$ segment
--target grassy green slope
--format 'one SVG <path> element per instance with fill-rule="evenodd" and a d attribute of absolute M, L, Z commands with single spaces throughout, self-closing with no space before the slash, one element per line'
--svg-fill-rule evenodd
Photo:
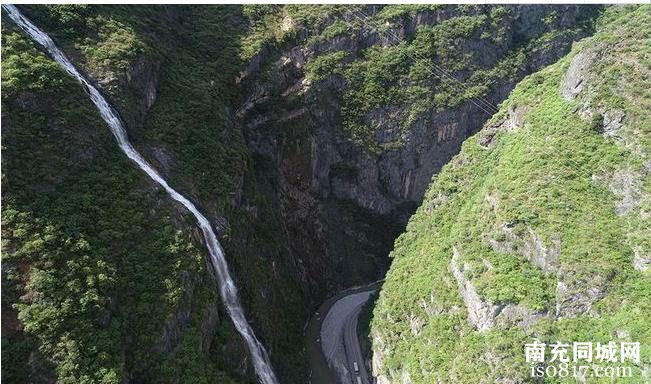
<path fill-rule="evenodd" d="M 637 8 L 611 8 L 603 15 L 596 35 L 577 44 L 569 56 L 522 81 L 482 132 L 466 140 L 460 153 L 435 177 L 424 201 L 395 245 L 393 263 L 381 292 L 372 321 L 373 347 L 377 373 L 396 382 L 407 375 L 415 383 L 448 382 L 493 382 L 508 378 L 528 382 L 529 369 L 524 360 L 523 345 L 534 337 L 549 343 L 557 341 L 640 341 L 647 365 L 651 342 L 648 319 L 651 314 L 651 275 L 634 268 L 635 255 L 649 255 L 649 197 L 648 158 L 651 121 L 648 112 L 651 101 L 649 69 L 650 8 L 645 6 Z M 498 305 L 511 304 L 541 318 L 532 325 L 497 324 L 481 333 L 469 323 L 467 309 L 452 271 L 452 258 L 456 248 L 465 278 L 471 282 L 483 302 Z M 581 52 L 597 52 L 583 91 L 576 100 L 567 101 L 561 94 L 560 84 L 573 58 Z M 526 241 L 533 233 L 548 250 L 560 242 L 560 255 L 550 268 L 539 268 L 527 259 Z M 624 199 L 613 176 L 622 173 L 632 176 L 633 202 L 630 208 L 618 214 L 615 207 Z M 604 122 L 619 110 L 625 114 L 616 139 L 603 135 Z M 521 120 L 510 130 L 498 129 L 487 148 L 479 144 L 497 125 L 510 118 Z M 638 367 L 634 367 L 634 382 L 646 382 Z"/>

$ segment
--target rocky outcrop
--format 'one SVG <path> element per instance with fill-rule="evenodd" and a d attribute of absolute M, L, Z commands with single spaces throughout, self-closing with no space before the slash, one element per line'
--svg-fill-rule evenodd
<path fill-rule="evenodd" d="M 147 57 L 142 56 L 137 59 L 126 73 L 118 79 L 118 86 L 123 92 L 126 91 L 133 95 L 133 100 L 137 101 L 136 105 L 130 105 L 128 109 L 124 107 L 124 110 L 131 111 L 131 114 L 121 116 L 127 119 L 127 125 L 134 128 L 138 127 L 142 127 L 146 114 L 155 103 L 157 95 L 157 90 L 160 73 L 160 63 L 152 60 Z"/>
<path fill-rule="evenodd" d="M 186 272 L 182 272 L 182 280 L 184 285 L 183 290 L 183 298 L 179 310 L 166 321 L 162 334 L 157 343 L 152 349 L 155 354 L 170 355 L 176 353 L 179 345 L 186 331 L 191 319 L 193 305 L 205 308 L 206 315 L 201 322 L 201 346 L 203 351 L 209 351 L 215 332 L 220 320 L 219 307 L 213 302 L 201 303 L 193 302 L 193 298 L 197 284 L 201 283 L 197 277 Z"/>
<path fill-rule="evenodd" d="M 575 55 L 569 66 L 561 83 L 561 92 L 566 100 L 574 100 L 583 89 L 588 76 L 590 67 L 595 60 L 597 55 L 596 52 L 584 50 Z"/>
<path fill-rule="evenodd" d="M 478 293 L 471 280 L 465 277 L 465 273 L 470 267 L 466 265 L 459 265 L 460 254 L 457 248 L 454 247 L 451 261 L 450 268 L 459 288 L 459 292 L 462 298 L 468 313 L 468 319 L 471 325 L 480 332 L 485 332 L 497 326 L 503 328 L 515 326 L 519 326 L 525 329 L 529 329 L 540 319 L 547 315 L 541 312 L 535 312 L 529 309 L 519 305 L 510 303 L 506 304 L 494 304 L 489 301 L 483 299 Z"/>
<path fill-rule="evenodd" d="M 499 240 L 492 238 L 487 240 L 493 250 L 497 252 L 521 254 L 544 272 L 549 273 L 554 272 L 558 264 L 561 251 L 561 242 L 560 235 L 556 233 L 552 237 L 549 245 L 545 245 L 543 241 L 532 229 L 527 227 L 523 235 L 518 235 L 514 229 L 514 223 L 506 223 L 499 229 L 504 238 Z"/>
<path fill-rule="evenodd" d="M 559 271 L 558 280 L 555 293 L 556 301 L 556 312 L 555 314 L 557 318 L 570 318 L 585 315 L 597 316 L 599 314 L 593 310 L 593 304 L 603 298 L 606 293 L 606 285 L 608 281 L 607 277 L 600 275 L 587 276 L 583 278 L 576 276 L 576 272 L 570 269 L 564 269 Z"/>
<path fill-rule="evenodd" d="M 643 183 L 651 172 L 651 164 L 648 160 L 648 149 L 644 145 L 643 135 L 637 126 L 639 123 L 629 117 L 621 105 L 608 104 L 599 99 L 598 94 L 606 89 L 613 93 L 613 85 L 607 83 L 605 79 L 595 74 L 598 70 L 594 64 L 600 60 L 601 67 L 613 63 L 609 55 L 614 48 L 603 41 L 582 49 L 574 55 L 561 81 L 560 90 L 566 100 L 575 100 L 581 104 L 577 111 L 581 118 L 590 122 L 592 129 L 606 137 L 613 140 L 613 144 L 630 151 L 642 160 L 642 167 L 629 166 L 592 175 L 592 181 L 609 189 L 619 200 L 615 203 L 614 210 L 618 216 L 629 216 L 628 220 L 647 219 L 650 214 L 642 205 L 649 197 Z M 647 235 L 643 223 L 631 226 L 628 234 L 632 256 L 632 265 L 636 270 L 644 272 L 651 259 L 641 239 Z M 579 298 L 579 304 L 570 311 L 570 316 L 580 312 L 590 312 L 590 304 L 603 296 L 603 288 L 597 287 L 590 293 Z M 619 80 L 620 84 L 615 85 L 617 95 L 634 104 L 638 101 L 629 88 L 621 84 L 624 80 Z M 648 77 L 648 70 L 640 65 L 639 59 L 631 57 L 626 59 L 627 64 L 633 67 L 639 75 Z M 562 292 L 561 297 L 571 290 L 560 281 L 557 291 Z"/>
<path fill-rule="evenodd" d="M 637 172 L 628 170 L 616 170 L 613 173 L 608 184 L 611 190 L 622 198 L 615 206 L 615 210 L 618 215 L 625 215 L 632 212 L 638 208 L 642 200 L 642 187 L 643 179 L 642 175 Z"/>
<path fill-rule="evenodd" d="M 523 383 L 531 381 L 521 347 L 535 337 L 545 343 L 583 338 L 586 334 L 602 334 L 615 339 L 648 339 L 645 324 L 648 318 L 648 210 L 647 161 L 648 134 L 639 130 L 650 122 L 644 106 L 648 104 L 649 77 L 641 60 L 648 45 L 649 10 L 648 6 L 625 8 L 609 7 L 596 35 L 577 44 L 572 55 L 523 80 L 495 118 L 435 177 L 423 203 L 396 244 L 395 257 L 377 304 L 371 329 L 377 348 L 376 370 L 385 382 L 398 383 L 406 371 L 415 382 Z M 418 306 L 434 297 L 433 307 L 443 311 L 425 315 Z M 632 365 L 643 382 L 649 364 Z M 511 124 L 516 108 L 526 108 L 517 124 Z M 622 64 L 634 70 L 622 71 Z"/>
<path fill-rule="evenodd" d="M 643 248 L 638 246 L 633 249 L 634 255 L 633 264 L 635 269 L 639 271 L 644 272 L 648 270 L 651 263 L 651 254 L 643 254 Z"/>
<path fill-rule="evenodd" d="M 482 300 L 471 282 L 464 277 L 464 271 L 468 269 L 466 265 L 458 266 L 459 253 L 455 246 L 453 252 L 450 267 L 459 287 L 459 291 L 468 312 L 468 319 L 472 326 L 482 332 L 491 329 L 495 323 L 495 319 L 499 312 L 500 308 Z"/>
<path fill-rule="evenodd" d="M 215 196 L 199 199 L 198 204 L 209 213 L 229 249 L 227 253 L 252 322 L 265 345 L 269 341 L 274 362 L 286 372 L 299 371 L 294 362 L 279 355 L 281 348 L 298 360 L 300 325 L 286 335 L 276 336 L 278 323 L 289 328 L 299 323 L 307 310 L 334 289 L 381 278 L 389 265 L 388 252 L 414 210 L 421 201 L 431 178 L 458 152 L 462 142 L 481 127 L 489 117 L 482 108 L 467 100 L 453 107 L 432 110 L 405 129 L 394 118 L 411 107 L 404 102 L 372 110 L 364 119 L 376 127 L 375 138 L 385 148 L 380 154 L 355 144 L 340 120 L 341 94 L 349 86 L 340 74 L 334 74 L 321 81 L 311 81 L 305 77 L 305 65 L 322 53 L 345 49 L 349 61 L 358 59 L 367 47 L 392 45 L 390 37 L 367 26 L 353 33 L 336 36 L 312 46 L 305 45 L 306 31 L 291 18 L 283 19 L 281 30 L 297 29 L 297 40 L 287 40 L 279 47 L 264 47 L 239 77 L 228 102 L 213 101 L 214 80 L 204 79 L 191 85 L 210 87 L 209 108 L 225 109 L 222 117 L 233 132 L 243 129 L 249 154 L 244 155 L 248 168 L 240 174 L 234 190 L 225 192 L 233 202 L 233 210 L 225 213 L 216 208 Z M 145 135 L 144 121 L 163 93 L 159 84 L 167 74 L 157 58 L 142 55 L 130 63 L 125 73 L 95 74 L 96 81 L 110 94 L 136 143 L 165 175 L 183 169 L 175 151 L 185 144 L 182 139 L 166 146 Z M 573 27 L 578 19 L 579 7 L 515 6 L 504 44 L 497 52 L 485 38 L 470 39 L 460 48 L 464 53 L 475 52 L 473 65 L 489 70 L 521 44 L 558 28 Z M 480 298 L 472 282 L 464 277 L 465 265 L 450 264 L 474 326 L 481 330 L 513 323 L 527 327 L 540 315 L 515 305 L 495 305 Z M 499 104 L 521 77 L 554 61 L 568 50 L 571 41 L 586 32 L 581 30 L 552 37 L 548 46 L 532 52 L 523 68 L 518 69 L 485 92 L 490 104 Z M 152 351 L 158 354 L 174 355 L 188 325 L 197 276 L 187 276 L 183 306 L 171 312 Z M 401 38 L 412 36 L 419 27 L 434 26 L 460 13 L 454 6 L 419 12 L 401 22 L 388 22 L 387 27 Z M 510 240 L 522 242 L 525 256 L 545 271 L 553 271 L 560 248 L 560 240 L 545 244 L 532 230 L 528 237 Z M 201 303 L 202 354 L 206 355 L 219 320 L 219 308 L 212 303 Z M 514 108 L 496 130 L 515 130 L 521 128 L 524 109 Z M 154 47 L 172 58 L 181 39 L 175 36 L 158 40 L 164 47 Z M 408 319 L 410 333 L 420 335 L 428 319 L 412 312 Z M 437 316 L 442 310 L 432 300 L 418 302 L 428 316 Z M 616 132 L 623 118 L 604 116 L 605 132 Z M 174 227 L 187 229 L 182 212 L 172 211 Z M 177 180 L 195 199 L 195 180 Z M 557 10 L 562 14 L 553 26 L 541 20 Z M 236 365 L 245 360 L 240 350 L 227 357 Z M 446 203 L 447 195 L 441 194 L 432 203 L 432 209 Z M 404 383 L 412 382 L 412 377 L 405 371 L 394 374 Z M 561 297 L 573 295 L 566 286 L 558 291 Z M 470 74 L 463 68 L 454 75 L 466 79 Z M 381 7 L 369 6 L 366 10 L 372 17 Z M 476 13 L 490 13 L 490 7 L 478 6 Z M 483 146 L 490 147 L 493 139 L 489 131 Z M 334 21 L 332 17 L 324 17 L 322 28 Z M 235 370 L 250 371 L 245 362 Z M 345 14 L 343 20 L 354 21 L 352 14 Z M 207 31 L 190 30 L 198 36 Z M 235 135 L 224 134 L 226 142 Z M 303 371 L 291 377 L 303 378 Z M 495 243 L 495 249 L 508 246 Z M 217 161 L 230 161 L 216 156 Z"/>
<path fill-rule="evenodd" d="M 490 125 L 481 130 L 477 136 L 478 144 L 485 148 L 489 148 L 492 146 L 495 135 L 502 131 L 505 132 L 509 132 L 523 127 L 524 122 L 523 117 L 526 112 L 526 108 L 521 107 L 509 108 L 507 117 L 498 123 Z"/>

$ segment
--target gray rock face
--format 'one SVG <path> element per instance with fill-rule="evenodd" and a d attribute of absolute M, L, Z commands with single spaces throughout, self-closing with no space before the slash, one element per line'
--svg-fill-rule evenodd
<path fill-rule="evenodd" d="M 572 100 L 576 98 L 583 89 L 588 75 L 589 75 L 589 70 L 596 57 L 595 52 L 587 51 L 584 50 L 578 53 L 571 62 L 569 67 L 562 80 L 561 85 L 561 92 L 566 100 Z"/>
<path fill-rule="evenodd" d="M 467 270 L 466 266 L 459 266 L 458 261 L 460 256 L 456 246 L 453 250 L 453 256 L 451 262 L 450 267 L 459 287 L 459 291 L 467 309 L 468 313 L 468 319 L 474 328 L 482 332 L 486 331 L 494 327 L 496 318 L 500 311 L 500 307 L 492 304 L 481 299 L 474 286 L 464 275 L 464 270 Z"/>
<path fill-rule="evenodd" d="M 180 308 L 174 315 L 169 317 L 157 342 L 151 350 L 157 354 L 168 355 L 175 354 L 190 324 L 193 298 L 197 285 L 206 283 L 197 277 L 187 272 L 182 272 L 183 290 L 184 293 Z M 196 346 L 205 352 L 209 351 L 219 322 L 219 309 L 215 303 L 211 302 L 204 303 L 207 315 L 203 319 L 201 325 L 201 344 Z"/>
<path fill-rule="evenodd" d="M 651 263 L 651 255 L 647 253 L 645 254 L 642 247 L 638 246 L 633 248 L 634 254 L 633 265 L 635 269 L 639 271 L 644 272 L 648 270 Z"/>
<path fill-rule="evenodd" d="M 561 241 L 558 235 L 552 237 L 550 246 L 546 246 L 540 238 L 530 228 L 529 233 L 529 237 L 524 241 L 523 254 L 535 265 L 544 271 L 548 273 L 553 271 L 558 263 L 561 250 Z"/>
<path fill-rule="evenodd" d="M 508 327 L 516 325 L 528 329 L 537 321 L 541 318 L 546 316 L 546 313 L 536 312 L 515 304 L 501 304 L 497 305 L 485 300 L 480 297 L 471 281 L 465 277 L 464 271 L 469 268 L 459 265 L 460 254 L 456 247 L 454 247 L 450 267 L 459 287 L 459 291 L 468 312 L 468 319 L 472 326 L 480 332 L 484 332 L 496 327 Z"/>
<path fill-rule="evenodd" d="M 554 272 L 558 264 L 561 251 L 561 240 L 558 235 L 552 236 L 550 244 L 546 245 L 543 241 L 531 228 L 527 228 L 526 235 L 522 237 L 515 234 L 512 227 L 506 224 L 500 229 L 506 238 L 502 241 L 492 239 L 487 240 L 495 252 L 513 252 L 521 254 L 544 272 L 549 273 Z"/>
<path fill-rule="evenodd" d="M 196 279 L 191 279 L 187 273 L 183 273 L 184 296 L 182 308 L 165 322 L 165 326 L 157 344 L 153 348 L 156 353 L 165 354 L 172 352 L 176 347 L 180 341 L 185 329 L 189 323 L 190 311 L 189 307 L 193 291 L 196 284 Z"/>
<path fill-rule="evenodd" d="M 322 81 L 310 83 L 305 79 L 304 66 L 318 53 L 346 50 L 348 60 L 356 60 L 364 49 L 375 44 L 387 46 L 392 44 L 383 33 L 366 31 L 341 35 L 308 47 L 300 41 L 289 43 L 277 52 L 266 47 L 253 59 L 238 80 L 244 91 L 244 99 L 236 115 L 244 129 L 249 149 L 259 159 L 277 170 L 273 181 L 278 196 L 289 248 L 306 281 L 315 282 L 309 290 L 314 292 L 320 286 L 331 290 L 379 278 L 388 267 L 387 255 L 411 214 L 420 203 L 432 177 L 458 152 L 463 141 L 481 128 L 489 116 L 472 102 L 466 102 L 454 108 L 430 112 L 428 116 L 417 120 L 405 131 L 392 115 L 408 109 L 409 105 L 392 105 L 374 110 L 365 118 L 374 125 L 378 143 L 391 143 L 399 139 L 402 145 L 374 154 L 353 143 L 338 115 L 341 105 L 341 95 L 349 86 L 341 75 L 333 75 Z M 550 28 L 540 21 L 553 10 L 563 14 L 560 26 L 572 25 L 580 11 L 577 7 L 513 6 L 511 34 L 502 50 L 506 52 L 517 37 L 527 40 L 545 33 Z M 486 98 L 496 105 L 505 97 L 521 77 L 555 61 L 569 50 L 572 39 L 582 35 L 564 35 L 550 42 L 553 47 L 532 54 L 526 68 L 520 68 L 514 78 L 504 81 L 488 92 Z M 457 14 L 456 7 L 447 7 L 431 12 L 421 12 L 389 28 L 398 37 L 412 34 L 420 26 L 432 26 Z M 475 64 L 490 67 L 503 57 L 485 41 L 472 39 L 463 44 L 465 49 L 474 51 Z M 515 109 L 502 129 L 515 129 L 521 125 L 522 110 Z M 264 66 L 274 74 L 273 79 L 264 78 L 259 74 Z M 369 7 L 368 13 L 377 12 L 379 7 Z"/>
<path fill-rule="evenodd" d="M 634 210 L 639 206 L 642 199 L 642 189 L 643 177 L 638 173 L 620 169 L 615 171 L 612 175 L 608 184 L 611 191 L 621 197 L 620 201 L 616 203 L 615 210 L 618 215 L 625 215 L 632 212 Z"/>
<path fill-rule="evenodd" d="M 499 123 L 494 125 L 489 126 L 481 130 L 477 137 L 479 145 L 485 148 L 489 148 L 492 147 L 494 138 L 500 131 L 509 132 L 521 128 L 524 123 L 524 116 L 526 112 L 526 109 L 522 107 L 517 107 L 514 109 L 510 109 L 507 117 Z"/>
<path fill-rule="evenodd" d="M 603 130 L 603 134 L 606 136 L 616 138 L 621 138 L 619 131 L 622 126 L 625 115 L 623 111 L 619 110 L 612 110 L 604 113 Z"/>
<path fill-rule="evenodd" d="M 569 318 L 581 315 L 596 315 L 592 308 L 593 304 L 604 297 L 606 293 L 606 287 L 607 281 L 605 277 L 600 275 L 588 276 L 581 278 L 577 278 L 574 271 L 565 269 L 561 269 L 558 274 L 558 280 L 556 288 L 556 318 Z"/>
<path fill-rule="evenodd" d="M 590 101 L 605 85 L 603 80 L 591 74 L 591 67 L 594 61 L 607 57 L 607 52 L 611 48 L 604 44 L 597 44 L 588 49 L 584 49 L 575 55 L 561 83 L 561 92 L 568 100 L 576 99 L 581 102 L 579 113 L 582 119 L 599 123 L 600 134 L 608 138 L 612 138 L 615 145 L 624 147 L 644 159 L 648 158 L 645 147 L 641 145 L 638 130 L 635 123 L 627 123 L 626 112 L 619 108 L 611 106 L 607 108 L 602 105 L 591 105 Z M 600 174 L 591 175 L 593 181 L 607 188 L 620 199 L 615 204 L 615 213 L 619 216 L 631 216 L 640 215 L 643 219 L 648 214 L 643 203 L 649 198 L 643 187 L 644 181 L 651 172 L 650 162 L 645 161 L 643 166 L 636 169 L 629 166 Z M 591 304 L 603 295 L 603 282 L 597 281 L 597 287 L 592 289 L 588 293 L 576 295 L 572 293 L 577 288 L 568 286 L 560 279 L 557 289 L 559 301 L 556 313 L 562 313 L 561 308 L 569 308 L 569 317 L 582 313 L 591 313 Z M 635 269 L 642 272 L 647 271 L 651 258 L 637 237 L 636 230 L 632 229 L 629 234 L 633 256 L 632 264 Z M 616 92 L 627 100 L 631 98 L 623 87 Z M 573 296 L 577 299 L 576 305 L 570 303 Z M 645 232 L 642 227 L 638 231 Z"/>
<path fill-rule="evenodd" d="M 497 222 L 493 230 L 499 234 L 499 240 L 492 237 L 498 237 L 485 234 L 485 240 L 495 252 L 520 254 L 546 273 L 552 273 L 556 271 L 558 266 L 561 252 L 561 239 L 558 233 L 552 234 L 550 239 L 546 244 L 540 237 L 531 227 L 516 223 L 511 222 L 507 222 L 500 225 Z M 485 200 L 486 204 L 495 212 L 499 206 L 499 198 L 493 194 L 487 194 Z"/>

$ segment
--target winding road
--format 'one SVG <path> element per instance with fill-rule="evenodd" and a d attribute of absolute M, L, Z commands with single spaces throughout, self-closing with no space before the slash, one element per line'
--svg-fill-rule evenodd
<path fill-rule="evenodd" d="M 363 306 L 366 302 L 373 291 L 366 293 L 364 301 L 360 304 L 349 314 L 344 327 L 343 346 L 344 344 L 345 353 L 349 368 L 354 367 L 351 373 L 351 379 L 354 384 L 370 384 L 368 372 L 364 363 L 364 358 L 361 350 L 357 333 L 357 327 L 359 315 Z"/>
<path fill-rule="evenodd" d="M 372 293 L 377 289 L 377 284 L 349 290 L 334 297 L 324 303 L 316 314 L 310 326 L 312 330 L 310 338 L 316 337 L 316 344 L 320 347 L 319 356 L 313 357 L 313 374 L 311 383 L 315 384 L 326 383 L 331 384 L 335 381 L 341 384 L 372 384 L 372 380 L 367 370 L 357 334 L 357 326 L 360 312 Z M 327 375 L 323 373 L 325 365 L 329 371 Z M 308 339 L 309 344 L 314 341 Z"/>

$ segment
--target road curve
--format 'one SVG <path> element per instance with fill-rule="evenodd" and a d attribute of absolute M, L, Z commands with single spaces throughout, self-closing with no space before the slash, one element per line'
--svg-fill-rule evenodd
<path fill-rule="evenodd" d="M 325 315 L 320 331 L 321 347 L 329 367 L 334 371 L 338 383 L 343 384 L 371 384 L 357 335 L 357 328 L 358 318 L 362 308 L 377 287 L 373 286 L 364 290 L 357 290 L 346 295 L 335 301 Z"/>
<path fill-rule="evenodd" d="M 350 314 L 345 324 L 343 342 L 347 361 L 350 373 L 352 382 L 355 384 L 370 384 L 369 376 L 364 363 L 364 359 L 357 334 L 358 318 L 363 306 L 368 299 L 368 295 L 365 301 L 361 304 L 352 312 Z M 357 371 L 354 369 L 357 363 Z"/>

